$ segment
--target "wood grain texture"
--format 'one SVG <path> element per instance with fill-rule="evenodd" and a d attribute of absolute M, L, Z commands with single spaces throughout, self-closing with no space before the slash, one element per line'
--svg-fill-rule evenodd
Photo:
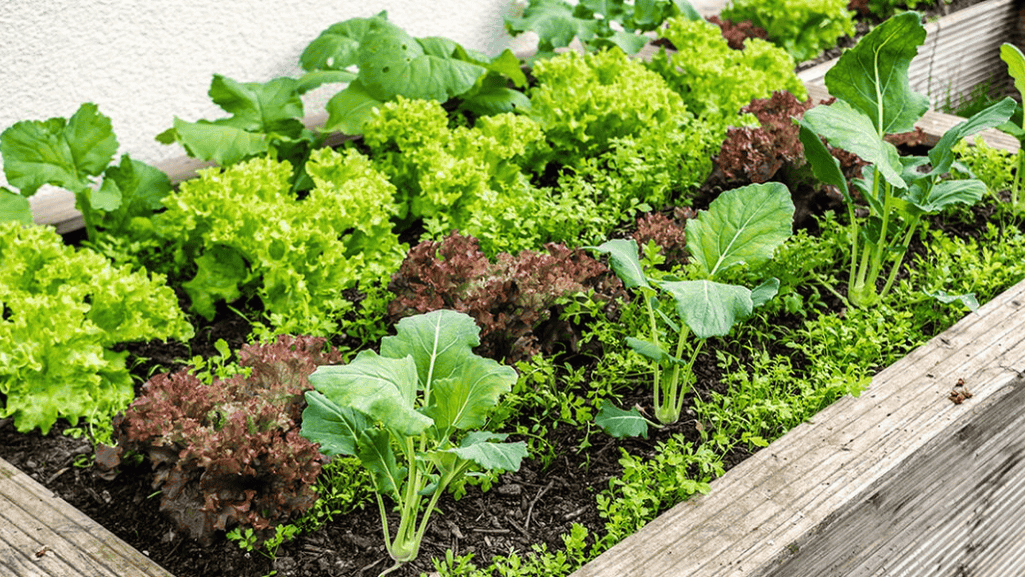
<path fill-rule="evenodd" d="M 954 575 L 957 567 L 1000 565 L 994 554 L 1014 560 L 1025 554 L 1025 541 L 1013 539 L 1019 529 L 1008 520 L 1021 517 L 1021 458 L 1025 427 L 1013 414 L 1021 412 L 1022 386 L 1018 376 L 1025 364 L 1025 280 L 879 374 L 861 398 L 845 397 L 713 482 L 711 493 L 684 501 L 574 574 L 578 577 L 632 575 L 636 576 L 873 575 L 872 568 L 886 572 L 888 567 L 926 550 L 937 564 L 907 570 L 906 575 Z M 964 379 L 975 396 L 959 406 L 946 397 L 959 377 Z M 941 492 L 949 483 L 952 495 L 977 493 L 962 499 L 973 515 L 958 517 L 956 504 L 945 510 L 935 508 L 955 498 Z M 1008 542 L 982 551 L 987 539 L 1002 539 Z M 1025 574 L 1022 566 L 1004 575 Z M 927 528 L 943 528 L 940 533 L 923 531 Z"/>
<path fill-rule="evenodd" d="M 0 575 L 14 577 L 173 577 L 168 572 L 23 473 L 0 458 Z"/>

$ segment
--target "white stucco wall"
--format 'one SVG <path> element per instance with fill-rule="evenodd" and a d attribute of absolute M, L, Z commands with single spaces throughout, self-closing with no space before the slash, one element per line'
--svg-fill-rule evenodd
<path fill-rule="evenodd" d="M 175 115 L 187 120 L 224 117 L 206 94 L 214 72 L 242 82 L 262 82 L 278 76 L 299 76 L 298 58 L 305 46 L 329 25 L 349 18 L 370 16 L 386 9 L 391 20 L 414 36 L 445 36 L 486 54 L 496 54 L 511 44 L 501 18 L 518 8 L 515 0 L 0 0 L 0 131 L 20 120 L 71 116 L 82 102 L 96 102 L 101 112 L 111 117 L 122 151 L 152 164 L 184 154 L 177 145 L 163 146 L 152 139 L 171 124 Z"/>

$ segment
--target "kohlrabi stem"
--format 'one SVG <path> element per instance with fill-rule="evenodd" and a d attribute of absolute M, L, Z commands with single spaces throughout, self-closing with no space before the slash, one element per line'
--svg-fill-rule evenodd
<path fill-rule="evenodd" d="M 913 219 L 902 241 L 903 249 L 895 258 L 886 283 L 879 296 L 882 297 L 888 294 L 895 280 L 901 264 L 909 246 L 914 233 L 920 221 L 920 215 L 916 215 Z"/>
<path fill-rule="evenodd" d="M 653 342 L 657 347 L 661 348 L 660 342 L 658 336 L 658 327 L 653 308 L 651 304 L 651 296 L 645 293 L 642 289 L 641 294 L 644 299 L 648 314 L 651 330 L 651 335 Z M 659 396 L 660 386 L 661 366 L 656 362 L 654 373 L 654 404 L 657 411 L 660 401 Z"/>

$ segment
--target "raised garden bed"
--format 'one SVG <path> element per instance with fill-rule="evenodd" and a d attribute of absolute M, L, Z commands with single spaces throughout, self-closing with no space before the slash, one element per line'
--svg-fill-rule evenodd
<path fill-rule="evenodd" d="M 889 491 L 915 484 L 919 472 L 936 469 L 929 464 L 947 459 L 943 436 L 952 419 L 962 432 L 973 426 L 985 431 L 1004 431 L 1014 411 L 996 411 L 990 401 L 999 397 L 1008 380 L 974 385 L 993 369 L 991 362 L 1016 367 L 1021 359 L 1003 350 L 1008 346 L 1001 338 L 1012 332 L 1017 314 L 1019 285 L 877 377 L 875 386 L 859 400 L 846 399 L 814 419 L 814 425 L 803 425 L 763 452 L 765 456 L 739 467 L 716 483 L 711 496 L 681 504 L 638 534 L 583 568 L 579 574 L 636 574 L 641 567 L 653 569 L 653 574 L 694 570 L 688 556 L 692 545 L 675 539 L 690 532 L 700 539 L 695 550 L 705 547 L 698 557 L 702 562 L 717 559 L 707 566 L 730 567 L 748 574 L 753 566 L 766 575 L 778 570 L 791 575 L 804 560 L 798 553 L 804 548 L 814 552 L 819 546 L 834 552 L 827 539 L 815 537 L 823 519 L 834 527 L 861 527 L 863 510 L 849 505 L 836 491 L 838 486 L 851 489 L 843 492 L 873 503 L 892 499 L 904 506 L 903 497 L 889 497 Z M 511 531 L 503 521 L 527 537 L 531 521 L 537 524 L 551 521 L 551 512 L 542 497 L 570 489 L 558 476 L 538 485 L 533 470 L 505 477 L 496 495 L 488 492 L 487 499 L 517 498 L 520 513 L 526 511 L 525 522 L 513 506 L 508 520 L 492 518 L 494 529 L 475 524 L 472 515 L 458 509 L 446 517 L 447 529 L 435 519 L 430 539 L 452 540 L 456 551 L 464 530 L 482 531 L 508 543 Z M 987 459 L 1001 448 L 973 443 L 985 436 L 964 434 L 964 451 L 978 450 L 980 467 L 993 466 L 1002 479 L 1015 476 L 999 472 L 1014 468 L 1009 459 Z M 712 502 L 712 520 L 705 525 L 696 517 L 687 517 L 684 528 L 677 529 L 678 510 L 695 511 L 706 506 Z M 31 546 L 60 536 L 23 540 L 12 558 L 22 566 Z M 740 565 L 730 560 L 736 552 L 722 536 L 739 527 L 736 541 L 745 556 Z M 959 373 L 975 395 L 969 397 L 964 389 L 949 390 L 948 373 Z M 776 473 L 777 478 L 757 483 L 754 470 L 763 466 Z M 885 474 L 922 458 L 926 465 L 910 467 L 906 476 Z M 306 542 L 300 554 L 326 555 L 327 549 L 318 550 L 317 542 Z M 360 527 L 347 538 L 364 541 L 377 530 Z M 344 568 L 348 572 L 378 571 L 384 567 L 375 564 Z M 959 415 L 966 411 L 987 425 L 968 425 Z M 891 435 L 910 434 L 907 443 L 890 446 Z M 898 536 L 914 533 L 914 523 L 894 529 Z M 296 574 L 283 562 L 272 566 L 283 575 Z M 577 511 L 556 512 L 565 522 L 581 515 Z M 921 483 L 931 484 L 962 481 L 927 477 Z M 912 391 L 927 385 L 932 388 L 930 395 L 912 395 Z M 49 551 L 43 545 L 30 553 L 41 560 Z M 763 560 L 786 561 L 781 570 Z M 811 561 L 833 558 L 821 553 L 811 555 Z M 786 438 L 797 439 L 795 448 L 787 448 Z M 978 319 L 998 319 L 996 328 Z M 66 466 L 49 479 L 69 474 Z M 927 381 L 916 380 L 911 375 L 925 373 Z M 795 481 L 779 484 L 778 474 Z M 809 570 L 821 574 L 823 567 L 813 565 Z M 754 525 L 743 525 L 739 518 L 749 518 Z M 636 548 L 638 541 L 656 548 Z M 22 484 L 24 490 L 37 491 L 31 484 Z M 1003 486 L 993 476 L 989 485 Z M 865 461 L 847 460 L 848 453 Z M 1018 397 L 1008 393 L 1004 400 L 1012 401 Z M 110 500 L 106 495 L 96 495 L 98 501 Z M 767 509 L 750 508 L 768 502 Z M 707 527 L 707 531 L 690 531 L 694 527 Z M 893 462 L 879 456 L 894 454 Z M 824 479 L 809 474 L 826 472 Z M 789 555 L 781 555 L 778 548 L 783 546 Z M 730 488 L 740 478 L 740 489 Z M 921 407 L 908 398 L 923 400 Z M 1011 352 L 1020 349 L 1014 340 Z M 964 354 L 972 361 L 959 362 Z M 767 542 L 769 549 L 754 545 Z M 806 450 L 808 440 L 816 447 Z M 231 569 L 218 567 L 226 575 Z M 845 563 L 849 555 L 840 553 Z M 931 501 L 921 507 L 934 507 Z M 795 514 L 789 507 L 800 507 Z"/>

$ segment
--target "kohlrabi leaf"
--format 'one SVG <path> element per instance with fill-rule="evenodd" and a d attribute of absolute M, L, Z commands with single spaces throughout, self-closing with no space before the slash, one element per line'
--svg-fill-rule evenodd
<path fill-rule="evenodd" d="M 614 31 L 612 35 L 596 39 L 591 44 L 598 49 L 614 47 L 617 47 L 625 53 L 630 55 L 635 54 L 645 47 L 652 39 L 646 36 L 623 31 Z"/>
<path fill-rule="evenodd" d="M 312 42 L 307 46 L 300 58 L 302 68 L 307 71 L 320 70 L 343 70 L 357 63 L 360 44 L 362 39 L 373 23 L 387 20 L 387 13 L 382 11 L 374 17 L 366 18 L 354 18 L 334 24 L 325 30 Z"/>
<path fill-rule="evenodd" d="M 211 160 L 222 166 L 238 163 L 247 157 L 264 154 L 269 150 L 267 135 L 249 132 L 236 126 L 203 120 L 193 123 L 175 117 L 173 130 L 175 137 L 192 157 L 203 160 Z"/>
<path fill-rule="evenodd" d="M 664 361 L 669 355 L 666 351 L 657 345 L 649 341 L 638 339 L 634 337 L 627 337 L 626 342 L 630 349 L 649 359 L 660 363 Z"/>
<path fill-rule="evenodd" d="M 726 335 L 736 323 L 750 317 L 753 311 L 752 291 L 742 286 L 724 284 L 706 280 L 661 282 L 659 286 L 672 295 L 676 303 L 676 310 L 685 323 L 698 338 L 707 338 Z"/>
<path fill-rule="evenodd" d="M 339 407 L 359 411 L 374 421 L 381 422 L 384 426 L 407 435 L 419 434 L 432 425 L 432 420 L 415 410 L 414 404 L 418 388 L 417 369 L 412 357 L 394 358 L 383 357 L 372 351 L 367 350 L 360 353 L 348 365 L 320 366 L 310 377 L 310 383 L 330 401 Z"/>
<path fill-rule="evenodd" d="M 966 138 L 986 129 L 994 128 L 1008 121 L 1014 112 L 1017 105 L 1013 98 L 1007 97 L 1000 101 L 975 114 L 967 120 L 956 125 L 945 132 L 938 142 L 929 152 L 929 158 L 932 164 L 929 174 L 938 176 L 947 173 L 955 159 L 953 147 Z"/>
<path fill-rule="evenodd" d="M 943 180 L 931 186 L 924 186 L 918 185 L 911 187 L 908 194 L 900 198 L 922 213 L 927 214 L 936 214 L 951 205 L 960 203 L 971 207 L 984 197 L 987 191 L 986 185 L 978 180 L 972 179 L 968 180 Z"/>
<path fill-rule="evenodd" d="M 632 239 L 616 239 L 608 241 L 597 247 L 587 247 L 599 253 L 608 255 L 610 266 L 623 283 L 626 288 L 643 287 L 650 287 L 640 262 L 638 254 L 638 247 L 636 241 Z"/>
<path fill-rule="evenodd" d="M 847 202 L 853 202 L 848 186 L 847 180 L 840 167 L 840 163 L 829 151 L 818 136 L 802 120 L 799 136 L 805 151 L 805 156 L 816 178 L 826 184 L 836 187 Z"/>
<path fill-rule="evenodd" d="M 440 431 L 445 431 L 451 428 L 463 430 L 480 427 L 485 423 L 488 412 L 496 406 L 500 396 L 510 391 L 518 378 L 515 370 L 496 361 L 468 353 L 460 363 L 456 374 L 447 378 L 434 380 L 428 407 L 424 412 L 432 418 Z"/>
<path fill-rule="evenodd" d="M 926 35 L 919 13 L 911 11 L 894 16 L 876 27 L 859 41 L 856 46 L 845 51 L 834 66 L 824 76 L 829 93 L 865 115 L 877 138 L 890 134 L 912 131 L 915 124 L 930 107 L 928 96 L 912 91 L 909 82 L 908 71 L 911 61 L 917 54 L 919 46 L 925 41 Z"/>
<path fill-rule="evenodd" d="M 0 134 L 0 153 L 3 157 L 4 172 L 9 183 L 20 190 L 25 197 L 32 196 L 43 184 L 51 184 L 79 194 L 91 185 L 89 177 L 98 175 L 108 166 L 117 150 L 118 144 L 109 118 L 99 113 L 96 104 L 84 103 L 70 119 L 52 118 L 46 121 L 24 121 L 16 123 Z"/>
<path fill-rule="evenodd" d="M 954 302 L 960 302 L 970 311 L 976 311 L 980 306 L 974 293 L 970 293 L 958 295 L 950 295 L 943 291 L 939 291 L 933 292 L 925 291 L 926 295 L 931 297 L 942 303 L 947 304 Z"/>
<path fill-rule="evenodd" d="M 507 439 L 508 435 L 488 432 L 475 431 L 467 434 L 458 447 L 446 450 L 462 459 L 474 462 L 485 470 L 518 471 L 523 459 L 527 458 L 528 454 L 525 443 L 521 441 L 512 443 L 501 442 Z"/>
<path fill-rule="evenodd" d="M 839 100 L 830 105 L 821 105 L 808 110 L 803 117 L 802 124 L 816 134 L 825 138 L 829 144 L 855 154 L 877 167 L 884 179 L 893 186 L 902 189 L 908 186 L 901 178 L 902 167 L 896 147 L 879 136 L 873 127 L 872 120 L 862 112 L 853 108 L 843 101 Z"/>
<path fill-rule="evenodd" d="M 686 228 L 686 243 L 693 260 L 701 266 L 711 280 L 732 267 L 745 263 L 752 267 L 761 265 L 771 259 L 774 252 L 792 233 L 793 216 L 795 208 L 788 189 L 780 183 L 766 183 L 749 185 L 722 193 L 709 207 L 707 211 L 700 212 L 697 218 L 687 220 Z"/>
<path fill-rule="evenodd" d="M 333 96 L 325 106 L 330 116 L 322 130 L 327 132 L 336 131 L 351 135 L 362 134 L 364 125 L 372 116 L 374 109 L 382 105 L 383 101 L 372 97 L 362 84 L 357 79 L 349 84 L 346 88 Z"/>
<path fill-rule="evenodd" d="M 537 33 L 540 39 L 538 47 L 541 52 L 550 52 L 558 47 L 567 46 L 575 37 L 586 42 L 594 37 L 599 22 L 592 18 L 577 18 L 574 14 L 574 7 L 563 0 L 534 0 L 525 8 L 522 17 L 504 18 L 506 28 L 513 37 L 528 30 Z"/>
<path fill-rule="evenodd" d="M 401 319 L 396 326 L 396 335 L 381 340 L 381 356 L 396 359 L 409 356 L 413 359 L 421 387 L 429 387 L 435 380 L 461 376 L 464 369 L 462 365 L 474 356 L 472 348 L 478 346 L 480 329 L 472 318 L 466 314 L 448 310 L 439 310 Z"/>
<path fill-rule="evenodd" d="M 319 444 L 321 452 L 328 455 L 357 455 L 357 443 L 361 433 L 370 426 L 370 421 L 361 413 L 352 409 L 340 407 L 329 400 L 320 392 L 314 390 L 305 392 L 307 406 L 302 413 L 302 436 Z"/>
<path fill-rule="evenodd" d="M 3 187 L 0 187 L 0 223 L 10 221 L 18 221 L 28 225 L 33 224 L 31 206 L 27 198 Z"/>
<path fill-rule="evenodd" d="M 297 90 L 297 81 L 287 77 L 279 77 L 264 83 L 243 83 L 215 73 L 208 93 L 212 100 L 225 111 L 233 115 L 235 120 L 234 125 L 250 131 L 268 133 L 276 132 L 294 134 L 297 129 L 296 125 L 303 116 L 303 104 Z"/>
<path fill-rule="evenodd" d="M 340 83 L 348 83 L 356 78 L 357 74 L 347 71 L 323 70 L 316 70 L 307 73 L 299 78 L 296 84 L 296 90 L 298 94 L 302 95 L 325 84 Z"/>
<path fill-rule="evenodd" d="M 751 291 L 751 296 L 753 308 L 758 308 L 776 296 L 780 286 L 780 281 L 776 278 L 770 278 Z"/>
<path fill-rule="evenodd" d="M 611 436 L 618 438 L 641 436 L 646 439 L 648 435 L 648 421 L 641 415 L 635 406 L 628 411 L 617 408 L 607 400 L 603 400 L 601 407 L 595 418 L 595 423 Z"/>
<path fill-rule="evenodd" d="M 371 96 L 380 100 L 389 100 L 398 95 L 413 99 L 434 100 L 444 102 L 469 90 L 486 71 L 484 67 L 452 57 L 456 44 L 449 40 L 437 38 L 415 39 L 399 27 L 386 22 L 373 23 L 363 37 L 359 53 L 359 80 Z"/>
<path fill-rule="evenodd" d="M 1023 98 L 1025 98 L 1025 54 L 1015 45 L 1008 43 L 1002 43 L 1000 50 L 1000 57 L 1007 65 L 1009 75 L 1013 78 L 1015 87 Z"/>
<path fill-rule="evenodd" d="M 407 469 L 398 465 L 394 451 L 391 446 L 391 440 L 390 435 L 387 431 L 370 429 L 363 432 L 360 437 L 358 445 L 358 456 L 361 462 L 373 475 L 375 487 L 379 493 L 389 495 L 397 502 L 402 503 L 402 496 L 399 491 L 403 484 L 408 473 Z"/>

